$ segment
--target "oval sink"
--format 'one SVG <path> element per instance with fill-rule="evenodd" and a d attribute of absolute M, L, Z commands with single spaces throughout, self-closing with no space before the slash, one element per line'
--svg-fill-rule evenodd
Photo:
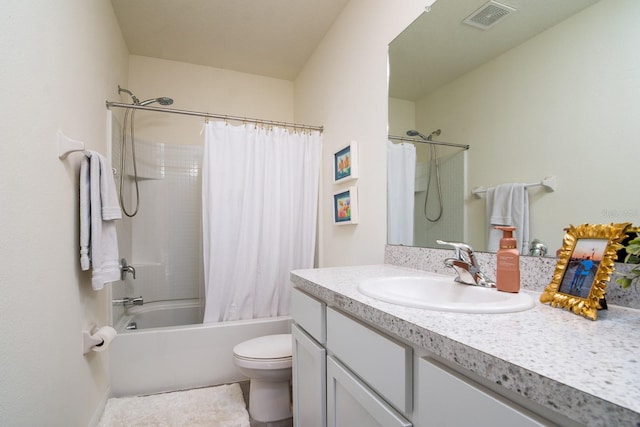
<path fill-rule="evenodd" d="M 432 310 L 468 313 L 507 313 L 527 310 L 534 307 L 534 299 L 526 293 L 512 293 L 500 292 L 494 289 L 457 283 L 451 276 L 431 273 L 423 276 L 391 277 L 368 279 L 359 284 L 358 289 L 361 293 L 370 297 L 384 301 L 405 306 Z"/>

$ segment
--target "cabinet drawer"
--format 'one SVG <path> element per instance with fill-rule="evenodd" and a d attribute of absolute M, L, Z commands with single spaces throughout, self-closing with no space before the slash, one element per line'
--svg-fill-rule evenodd
<path fill-rule="evenodd" d="M 333 309 L 327 308 L 327 349 L 346 365 L 381 396 L 403 413 L 410 413 L 412 409 L 412 377 L 413 373 L 412 364 L 412 349 L 388 338 L 368 327 L 348 317 Z"/>
<path fill-rule="evenodd" d="M 318 342 L 324 345 L 326 342 L 326 304 L 318 300 L 295 288 L 292 291 L 292 315 L 294 322 L 299 325 Z"/>
<path fill-rule="evenodd" d="M 387 427 L 412 427 L 411 423 L 380 398 L 346 368 L 330 356 L 327 359 L 327 403 L 328 427 L 348 426 Z"/>
<path fill-rule="evenodd" d="M 418 400 L 416 404 L 420 410 L 422 423 L 416 423 L 421 425 L 448 426 L 478 425 L 482 426 L 505 427 L 517 426 L 522 427 L 541 427 L 549 424 L 519 406 L 443 366 L 429 359 L 420 359 L 418 363 Z"/>

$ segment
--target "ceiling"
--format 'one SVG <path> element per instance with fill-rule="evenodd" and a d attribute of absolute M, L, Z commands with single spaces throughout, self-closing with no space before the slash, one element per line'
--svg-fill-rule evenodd
<path fill-rule="evenodd" d="M 111 0 L 117 18 L 125 41 L 131 54 L 208 66 L 293 81 L 349 0 Z M 454 79 L 558 23 L 598 0 L 500 0 L 517 10 L 488 30 L 481 30 L 461 23 L 466 17 L 484 4 L 488 0 L 438 0 L 431 7 L 431 11 L 423 15 L 391 43 L 390 52 L 391 69 L 390 96 L 402 99 L 416 100 L 438 87 Z"/>
<path fill-rule="evenodd" d="M 127 46 L 131 54 L 190 63 L 289 80 L 293 81 L 349 0 L 118 0 L 111 0 L 117 18 Z"/>
<path fill-rule="evenodd" d="M 391 73 L 389 92 L 391 97 L 414 101 L 421 98 L 437 88 L 474 69 L 493 58 L 524 42 L 537 34 L 550 28 L 583 9 L 597 2 L 598 0 L 501 0 L 499 2 L 517 9 L 487 30 L 480 29 L 461 23 L 464 19 L 485 4 L 488 0 L 439 0 L 431 6 L 431 10 L 420 17 L 391 43 L 389 52 Z"/>

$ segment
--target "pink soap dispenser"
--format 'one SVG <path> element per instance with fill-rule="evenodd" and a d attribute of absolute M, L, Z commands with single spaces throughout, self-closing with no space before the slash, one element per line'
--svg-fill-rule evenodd
<path fill-rule="evenodd" d="M 520 289 L 520 279 L 519 252 L 517 248 L 516 240 L 513 236 L 514 227 L 500 226 L 496 226 L 495 228 L 503 231 L 503 236 L 500 242 L 500 247 L 497 253 L 497 263 L 496 286 L 498 291 L 517 293 Z"/>

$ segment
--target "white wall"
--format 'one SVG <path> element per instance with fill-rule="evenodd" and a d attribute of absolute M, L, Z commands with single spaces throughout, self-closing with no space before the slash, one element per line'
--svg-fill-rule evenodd
<path fill-rule="evenodd" d="M 129 89 L 141 100 L 165 96 L 175 100 L 170 108 L 269 120 L 292 122 L 294 117 L 294 87 L 291 81 L 161 59 L 132 55 L 130 59 L 129 74 Z M 202 118 L 196 117 L 138 111 L 136 115 L 136 132 L 144 139 L 160 142 L 201 145 L 203 140 L 201 129 Z M 131 103 L 131 98 L 122 93 L 123 102 Z M 230 122 L 237 125 L 242 123 Z"/>
<path fill-rule="evenodd" d="M 536 182 L 549 175 L 558 176 L 558 191 L 549 194 L 539 187 L 530 189 L 531 238 L 539 238 L 548 244 L 550 254 L 561 246 L 563 229 L 570 224 L 624 222 L 640 223 L 640 211 L 634 186 L 638 176 L 637 162 L 640 155 L 640 121 L 637 116 L 640 93 L 640 57 L 637 53 L 640 34 L 637 18 L 640 14 L 640 3 L 632 0 L 603 0 L 566 21 L 471 72 L 416 103 L 416 121 L 423 130 L 440 127 L 447 133 L 447 141 L 471 144 L 468 154 L 468 187 L 491 186 L 505 182 Z M 475 248 L 486 247 L 485 202 L 467 195 L 469 242 Z"/>
<path fill-rule="evenodd" d="M 393 136 L 407 136 L 406 132 L 412 129 L 416 129 L 415 120 L 416 113 L 415 112 L 415 102 L 396 98 L 390 98 L 388 99 L 389 117 L 388 122 L 389 130 L 389 134 Z"/>
<path fill-rule="evenodd" d="M 0 19 L 2 65 L 0 69 L 1 117 L 0 142 L 0 300 L 0 425 L 87 426 L 108 389 L 107 361 L 105 352 L 82 356 L 82 330 L 91 322 L 106 324 L 107 290 L 91 291 L 90 275 L 79 269 L 78 173 L 80 154 L 71 155 L 65 162 L 57 158 L 56 133 L 59 129 L 72 138 L 85 141 L 87 149 L 106 152 L 105 99 L 113 97 L 118 83 L 126 82 L 128 55 L 109 1 L 62 0 L 54 2 L 27 0 L 16 2 L 4 2 Z"/>
<path fill-rule="evenodd" d="M 396 2 L 384 1 L 351 0 L 307 63 L 295 82 L 295 110 L 297 122 L 325 126 L 324 147 L 320 198 L 319 239 L 320 250 L 319 261 L 321 266 L 357 264 L 382 262 L 386 235 L 386 149 L 388 116 L 387 51 L 388 43 L 418 16 L 431 1 L 417 0 L 405 1 L 400 8 Z M 352 140 L 359 141 L 360 177 L 357 181 L 360 215 L 359 225 L 332 225 L 332 194 L 353 183 L 334 185 L 332 181 L 332 154 Z"/>

